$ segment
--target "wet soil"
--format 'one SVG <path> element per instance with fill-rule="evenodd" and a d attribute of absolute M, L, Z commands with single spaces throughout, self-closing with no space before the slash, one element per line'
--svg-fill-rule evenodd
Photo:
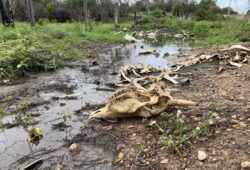
<path fill-rule="evenodd" d="M 194 108 L 172 108 L 166 111 L 166 114 L 150 119 L 124 119 L 113 122 L 109 122 L 102 120 L 89 120 L 88 116 L 90 112 L 104 105 L 114 89 L 112 85 L 118 78 L 117 72 L 122 65 L 142 63 L 157 67 L 164 68 L 169 67 L 180 60 L 184 59 L 187 52 L 194 54 L 206 50 L 192 51 L 184 44 L 167 44 L 157 48 L 146 44 L 132 44 L 125 47 L 119 46 L 110 50 L 111 45 L 106 48 L 98 43 L 93 43 L 87 47 L 85 43 L 83 48 L 92 48 L 97 50 L 99 55 L 93 58 L 78 62 L 71 62 L 55 72 L 36 74 L 29 77 L 16 80 L 0 86 L 0 105 L 13 114 L 3 117 L 3 129 L 0 133 L 0 169 L 17 169 L 24 166 L 33 161 L 42 158 L 42 162 L 35 165 L 34 169 L 54 169 L 60 167 L 64 169 L 240 169 L 240 162 L 250 161 L 250 65 L 246 64 L 238 69 L 228 68 L 221 73 L 217 73 L 218 67 L 218 60 L 211 61 L 184 68 L 179 71 L 183 77 L 190 79 L 190 84 L 171 86 L 180 90 L 172 95 L 176 97 L 198 101 L 199 106 Z M 181 110 L 186 117 L 187 123 L 192 126 L 206 118 L 210 112 L 217 114 L 217 121 L 210 126 L 209 131 L 182 149 L 180 154 L 165 145 L 161 142 L 163 135 L 157 126 L 151 126 L 150 122 L 155 121 L 163 128 L 171 131 L 175 122 L 177 110 Z M 31 144 L 28 138 L 28 131 L 33 127 L 40 127 L 43 131 L 43 137 L 38 145 Z M 155 48 L 158 54 L 146 56 L 138 56 L 139 51 Z M 206 152 L 208 157 L 205 161 L 199 161 L 197 157 L 198 149 Z M 73 152 L 68 149 L 74 143 L 80 144 Z M 70 115 L 72 119 L 64 120 L 64 115 Z M 24 102 L 28 98 L 27 108 Z"/>

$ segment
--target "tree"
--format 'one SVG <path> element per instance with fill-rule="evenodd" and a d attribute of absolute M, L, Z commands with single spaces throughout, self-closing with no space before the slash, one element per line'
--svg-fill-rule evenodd
<path fill-rule="evenodd" d="M 114 6 L 114 20 L 116 26 L 118 23 L 119 7 L 119 3 L 116 2 Z"/>
<path fill-rule="evenodd" d="M 0 8 L 2 20 L 3 25 L 7 27 L 10 26 L 14 26 L 14 15 L 11 3 L 9 0 L 6 0 L 6 2 L 5 4 L 3 0 L 0 0 Z"/>
<path fill-rule="evenodd" d="M 88 13 L 87 0 L 83 0 L 84 2 L 84 12 L 85 22 L 89 21 L 88 20 Z"/>
<path fill-rule="evenodd" d="M 35 19 L 33 5 L 33 1 L 31 0 L 27 0 L 28 12 L 30 20 L 31 26 L 34 27 L 35 25 Z"/>
<path fill-rule="evenodd" d="M 177 3 L 173 5 L 172 8 L 172 12 L 173 16 L 175 16 L 180 17 L 182 13 L 183 7 L 183 5 L 179 3 Z"/>
<path fill-rule="evenodd" d="M 216 5 L 216 0 L 201 0 L 201 2 L 197 5 L 195 15 L 195 19 L 199 21 L 200 20 L 206 20 L 213 21 L 218 19 L 219 17 L 220 12 L 220 8 Z"/>

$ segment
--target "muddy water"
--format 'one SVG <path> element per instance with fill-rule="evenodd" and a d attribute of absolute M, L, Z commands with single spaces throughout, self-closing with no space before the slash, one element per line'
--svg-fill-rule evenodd
<path fill-rule="evenodd" d="M 35 106 L 30 108 L 26 111 L 19 111 L 14 115 L 4 117 L 3 124 L 17 124 L 4 129 L 0 133 L 0 169 L 17 169 L 25 165 L 35 159 L 42 158 L 44 161 L 39 169 L 52 169 L 66 162 L 66 167 L 70 169 L 85 169 L 94 167 L 97 169 L 112 169 L 110 162 L 113 158 L 113 154 L 96 146 L 82 142 L 81 144 L 80 151 L 77 156 L 73 156 L 68 150 L 69 145 L 73 142 L 73 138 L 80 133 L 82 127 L 88 124 L 88 115 L 91 110 L 97 109 L 100 105 L 104 104 L 108 97 L 112 92 L 107 84 L 116 81 L 117 77 L 116 73 L 122 65 L 141 63 L 155 67 L 165 68 L 170 66 L 178 60 L 174 57 L 169 56 L 178 54 L 179 50 L 189 48 L 186 44 L 180 43 L 172 43 L 154 47 L 151 45 L 143 43 L 136 43 L 121 47 L 116 47 L 109 52 L 101 55 L 95 59 L 87 60 L 82 62 L 71 64 L 52 73 L 47 73 L 32 75 L 19 83 L 14 85 L 1 86 L 0 95 L 17 95 L 30 98 L 31 103 L 39 103 Z M 43 136 L 38 145 L 31 144 L 28 139 L 28 131 L 33 127 L 40 127 L 43 131 Z M 17 122 L 26 115 L 32 115 L 31 123 L 25 128 Z M 140 55 L 138 52 L 155 49 L 156 53 L 148 55 Z M 71 119 L 63 121 L 63 115 L 70 115 Z M 8 107 L 16 109 L 16 103 Z M 106 162 L 99 163 L 97 162 L 105 158 Z"/>

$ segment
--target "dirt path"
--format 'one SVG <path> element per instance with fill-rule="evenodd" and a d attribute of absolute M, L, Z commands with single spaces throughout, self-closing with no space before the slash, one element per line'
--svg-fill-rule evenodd
<path fill-rule="evenodd" d="M 238 69 L 228 68 L 221 73 L 217 73 L 218 67 L 218 61 L 206 62 L 189 67 L 183 68 L 178 72 L 185 73 L 185 77 L 190 79 L 190 84 L 171 86 L 180 90 L 174 96 L 197 101 L 198 106 L 190 108 L 172 108 L 159 116 L 151 119 L 124 119 L 117 122 L 110 122 L 99 120 L 88 120 L 89 113 L 104 104 L 114 89 L 109 85 L 117 80 L 117 70 L 121 64 L 130 63 L 134 59 L 122 61 L 110 60 L 110 54 L 107 49 L 99 48 L 105 51 L 101 59 L 92 59 L 81 62 L 66 64 L 67 68 L 60 69 L 54 73 L 46 73 L 33 75 L 29 78 L 17 80 L 1 87 L 0 97 L 1 103 L 9 111 L 15 114 L 3 118 L 4 131 L 0 135 L 0 162 L 5 160 L 6 164 L 1 164 L 0 169 L 15 169 L 30 162 L 35 159 L 42 158 L 44 163 L 36 165 L 36 169 L 49 169 L 59 167 L 67 169 L 186 169 L 241 169 L 241 162 L 250 160 L 250 65 L 246 64 Z M 175 135 L 175 128 L 177 118 L 176 113 L 181 111 L 185 118 L 186 128 L 191 131 L 199 124 L 205 122 L 211 113 L 214 117 L 213 122 L 209 122 L 209 129 L 181 149 L 179 154 L 169 143 L 165 138 L 165 132 Z M 31 127 L 40 127 L 45 133 L 39 145 L 30 144 L 27 139 L 28 131 Z M 205 151 L 207 158 L 201 162 L 197 157 L 198 150 Z M 77 143 L 77 149 L 71 153 L 69 149 L 72 143 Z M 71 115 L 71 120 L 63 120 L 63 115 Z M 25 98 L 30 98 L 26 105 Z"/>

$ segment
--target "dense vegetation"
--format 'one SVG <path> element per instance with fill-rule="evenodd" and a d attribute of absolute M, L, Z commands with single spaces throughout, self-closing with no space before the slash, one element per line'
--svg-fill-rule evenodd
<path fill-rule="evenodd" d="M 227 13 L 227 8 L 221 9 L 217 7 L 214 0 L 203 0 L 198 4 L 192 3 L 188 4 L 180 3 L 159 3 L 155 5 L 149 5 L 142 0 L 131 6 L 124 1 L 120 4 L 120 24 L 116 26 L 110 22 L 113 18 L 113 9 L 114 5 L 111 0 L 104 0 L 99 3 L 89 0 L 88 3 L 88 23 L 75 21 L 84 21 L 83 6 L 83 0 L 77 0 L 72 1 L 68 0 L 62 1 L 56 3 L 50 0 L 34 0 L 34 9 L 37 22 L 35 27 L 31 28 L 28 24 L 20 21 L 28 21 L 25 1 L 17 0 L 15 4 L 15 15 L 19 22 L 16 22 L 15 27 L 11 28 L 0 26 L 0 79 L 8 77 L 15 77 L 23 74 L 27 71 L 36 71 L 56 69 L 64 60 L 81 59 L 89 55 L 86 52 L 81 50 L 78 45 L 83 41 L 97 41 L 122 42 L 125 32 L 120 31 L 126 28 L 131 33 L 136 30 L 154 30 L 159 29 L 166 32 L 175 33 L 180 33 L 184 31 L 194 34 L 194 39 L 191 43 L 195 46 L 217 45 L 231 43 L 239 41 L 250 41 L 250 23 L 249 18 L 237 19 L 234 17 L 225 17 L 224 14 Z M 143 15 L 136 22 L 132 22 L 132 17 L 128 15 L 135 12 L 143 12 Z"/>
<path fill-rule="evenodd" d="M 140 27 L 144 30 L 161 29 L 167 32 L 174 33 L 180 33 L 184 31 L 194 34 L 195 38 L 194 42 L 192 42 L 194 46 L 198 47 L 203 46 L 214 45 L 218 45 L 232 43 L 239 41 L 246 42 L 244 41 L 249 41 L 250 29 L 250 20 L 241 20 L 234 18 L 229 18 L 221 20 L 213 21 L 205 21 L 185 20 L 175 17 L 171 16 L 167 16 L 159 18 L 153 18 L 150 16 L 145 16 L 141 19 L 141 23 Z"/>
<path fill-rule="evenodd" d="M 41 24 L 32 29 L 28 23 L 16 23 L 16 27 L 11 29 L 0 26 L 1 35 L 0 36 L 0 78 L 7 77 L 14 77 L 22 74 L 26 71 L 34 70 L 35 71 L 55 69 L 63 60 L 71 59 L 79 59 L 84 58 L 89 55 L 77 47 L 78 44 L 84 41 L 96 41 L 121 42 L 123 39 L 124 34 L 113 34 L 121 29 L 116 27 L 112 24 L 96 23 L 89 24 L 77 23 L 53 23 L 44 21 L 40 21 Z M 127 26 L 122 24 L 121 24 L 121 28 Z"/>

